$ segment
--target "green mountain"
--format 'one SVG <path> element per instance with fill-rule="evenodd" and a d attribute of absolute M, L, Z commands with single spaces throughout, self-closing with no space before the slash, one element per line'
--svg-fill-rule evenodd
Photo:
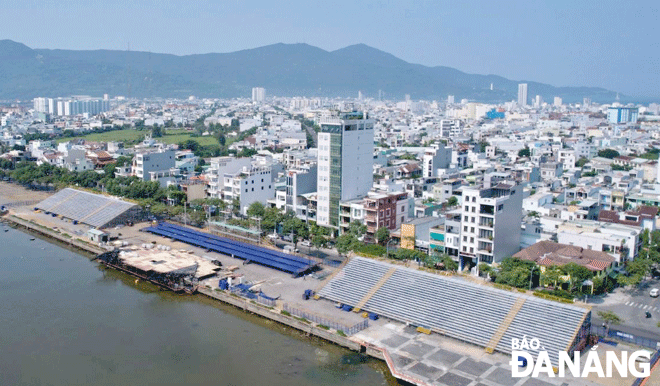
<path fill-rule="evenodd" d="M 464 98 L 488 102 L 498 102 L 517 99 L 518 82 L 497 76 L 468 74 L 449 67 L 429 67 L 406 62 L 392 55 L 362 44 L 354 45 L 330 52 L 305 44 L 277 44 L 229 53 L 216 53 L 182 56 L 130 51 L 96 50 L 85 51 L 34 49 L 10 40 L 0 40 L 0 99 L 27 99 L 39 96 L 53 97 L 82 94 L 99 96 L 105 93 L 135 97 L 185 97 L 192 95 L 199 97 L 250 97 L 252 87 L 266 87 L 268 95 L 287 96 L 337 96 L 342 97 L 357 96 L 358 90 L 368 97 L 377 97 L 380 89 L 387 99 L 401 99 L 408 93 L 414 99 L 443 99 L 451 93 L 458 100 Z M 551 103 L 553 96 L 560 96 L 567 102 L 581 101 L 583 97 L 589 97 L 594 101 L 611 102 L 617 93 L 602 88 L 584 87 L 559 87 L 528 81 L 528 94 L 530 98 L 538 94 Z"/>

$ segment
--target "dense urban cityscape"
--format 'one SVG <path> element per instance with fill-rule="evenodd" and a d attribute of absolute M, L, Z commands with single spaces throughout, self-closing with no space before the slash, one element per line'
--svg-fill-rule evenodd
<path fill-rule="evenodd" d="M 658 13 L 652 3 L 623 8 L 615 2 L 414 2 L 263 3 L 253 2 L 88 2 L 84 3 L 17 2 L 0 15 L 8 35 L 0 37 L 0 277 L 4 327 L 0 332 L 0 385 L 218 384 L 222 385 L 609 386 L 660 386 L 660 97 L 654 34 Z"/>

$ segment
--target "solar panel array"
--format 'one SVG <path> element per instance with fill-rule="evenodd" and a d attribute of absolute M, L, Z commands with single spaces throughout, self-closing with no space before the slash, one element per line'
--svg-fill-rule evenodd
<path fill-rule="evenodd" d="M 330 282 L 319 291 L 319 295 L 330 300 L 354 306 L 367 295 L 369 291 L 390 268 L 396 267 L 396 271 L 369 299 L 361 309 L 397 320 L 432 329 L 448 336 L 480 346 L 485 347 L 518 299 L 522 297 L 527 298 L 495 349 L 500 352 L 510 353 L 512 338 L 537 338 L 549 353 L 551 359 L 556 364 L 558 351 L 565 351 L 589 310 L 477 284 L 454 278 L 441 276 L 360 257 L 355 257 Z M 533 350 L 528 351 L 534 354 L 539 354 Z"/>
<path fill-rule="evenodd" d="M 194 230 L 186 227 L 168 223 L 160 223 L 156 226 L 153 226 L 142 229 L 142 230 L 189 244 L 235 257 L 241 259 L 285 272 L 298 275 L 314 267 L 316 263 L 312 261 L 298 256 L 287 254 L 269 249 Z"/>
<path fill-rule="evenodd" d="M 123 201 L 113 198 L 70 188 L 66 188 L 35 205 L 35 207 L 44 211 L 65 217 L 95 227 L 102 227 L 117 217 L 138 205 Z"/>

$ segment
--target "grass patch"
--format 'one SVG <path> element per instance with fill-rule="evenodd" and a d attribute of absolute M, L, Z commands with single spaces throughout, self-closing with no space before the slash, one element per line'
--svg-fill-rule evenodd
<path fill-rule="evenodd" d="M 294 316 L 295 319 L 301 322 L 305 323 L 310 324 L 310 321 L 304 318 L 298 317 L 296 317 Z"/>
<path fill-rule="evenodd" d="M 337 334 L 340 336 L 344 337 L 348 336 L 343 332 L 345 331 L 339 330 L 338 329 Z"/>
<path fill-rule="evenodd" d="M 282 310 L 281 309 L 280 313 L 285 316 L 289 316 L 290 318 L 291 314 L 288 311 Z"/>
<path fill-rule="evenodd" d="M 83 138 L 87 141 L 99 142 L 118 141 L 127 144 L 135 144 L 140 142 L 144 139 L 145 135 L 150 133 L 150 130 L 123 129 L 99 133 L 92 133 L 80 136 L 65 138 L 61 138 L 57 139 L 57 143 L 65 142 Z M 164 136 L 158 138 L 154 138 L 154 140 L 168 144 L 176 144 L 191 139 L 198 143 L 201 146 L 217 145 L 218 141 L 212 136 L 193 136 L 193 132 L 180 129 L 175 130 L 167 130 Z"/>
<path fill-rule="evenodd" d="M 325 330 L 329 330 L 329 327 L 325 325 L 321 324 L 317 325 L 317 327 Z"/>

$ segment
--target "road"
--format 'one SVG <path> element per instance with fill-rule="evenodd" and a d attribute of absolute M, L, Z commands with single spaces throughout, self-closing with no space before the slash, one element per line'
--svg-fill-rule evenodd
<path fill-rule="evenodd" d="M 301 121 L 301 126 L 312 136 L 313 142 L 313 147 L 316 148 L 318 147 L 318 135 L 311 127 L 307 126 Z"/>

